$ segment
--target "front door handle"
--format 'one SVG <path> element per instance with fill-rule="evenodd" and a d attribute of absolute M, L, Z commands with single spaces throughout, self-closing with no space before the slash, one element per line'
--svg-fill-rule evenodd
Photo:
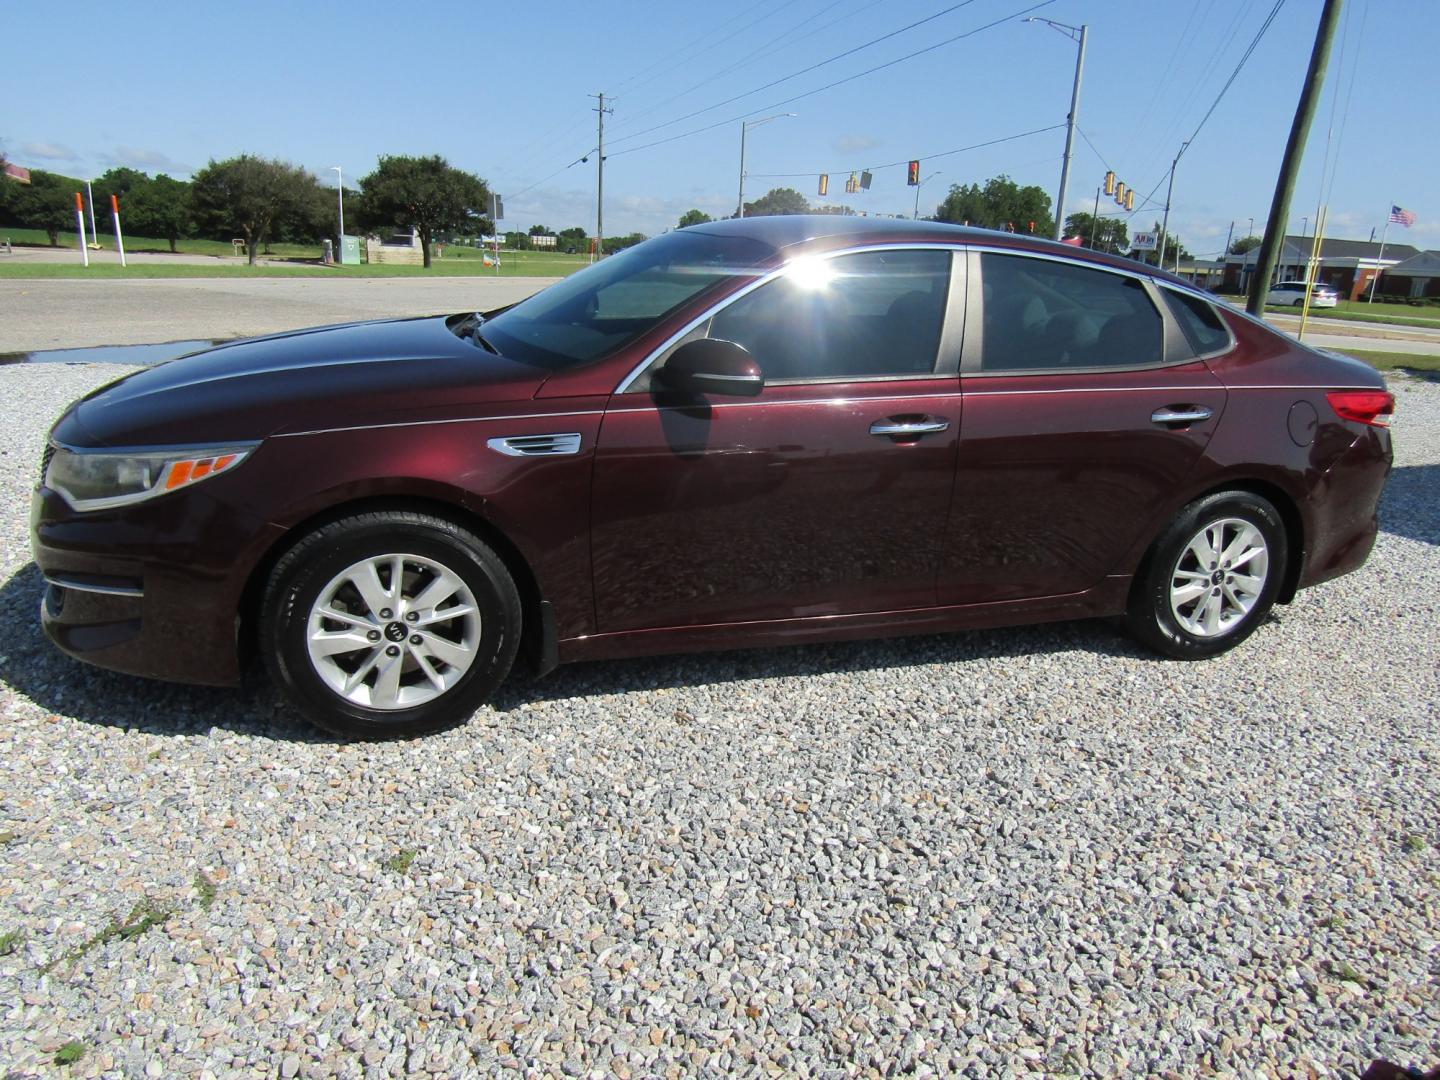
<path fill-rule="evenodd" d="M 899 440 L 917 438 L 927 434 L 940 433 L 948 430 L 950 424 L 948 420 L 936 417 L 910 418 L 891 417 L 873 422 L 868 430 L 872 436 L 887 437 Z"/>
<path fill-rule="evenodd" d="M 1151 420 L 1155 424 L 1167 426 L 1174 425 L 1185 425 L 1210 419 L 1212 410 L 1204 406 L 1186 405 L 1167 407 L 1158 409 L 1152 413 Z"/>

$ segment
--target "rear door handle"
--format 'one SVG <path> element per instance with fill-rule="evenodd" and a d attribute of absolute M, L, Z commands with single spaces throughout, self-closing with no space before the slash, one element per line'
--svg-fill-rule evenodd
<path fill-rule="evenodd" d="M 927 417 L 920 419 L 901 419 L 893 417 L 873 422 L 868 430 L 870 434 L 877 437 L 904 438 L 914 438 L 928 434 L 945 432 L 951 424 L 944 418 Z"/>
<path fill-rule="evenodd" d="M 1212 410 L 1207 407 L 1201 406 L 1186 405 L 1161 408 L 1153 412 L 1151 418 L 1152 422 L 1159 425 L 1183 425 L 1203 421 L 1211 418 Z"/>

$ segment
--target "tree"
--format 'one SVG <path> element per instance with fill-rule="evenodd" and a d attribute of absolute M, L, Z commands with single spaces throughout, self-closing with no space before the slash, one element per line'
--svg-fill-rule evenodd
<path fill-rule="evenodd" d="M 1083 246 L 1102 251 L 1121 252 L 1128 250 L 1128 230 L 1125 220 L 1104 215 L 1094 216 L 1088 212 L 1077 212 L 1066 217 L 1065 236 L 1080 237 Z"/>
<path fill-rule="evenodd" d="M 372 222 L 415 228 L 420 236 L 425 267 L 431 267 L 431 238 L 436 232 L 462 230 L 473 227 L 489 206 L 490 193 L 485 181 L 475 175 L 455 168 L 438 154 L 425 157 L 385 156 L 380 158 L 376 169 L 360 181 L 366 212 Z"/>
<path fill-rule="evenodd" d="M 1003 173 L 987 181 L 983 188 L 976 184 L 952 185 L 946 198 L 937 208 L 935 220 L 1044 236 L 1053 235 L 1054 220 L 1051 214 L 1051 199 L 1041 187 L 1034 185 L 1022 187 Z"/>
<path fill-rule="evenodd" d="M 126 219 L 125 226 L 137 236 L 151 236 L 167 239 L 171 253 L 176 252 L 176 243 L 179 238 L 191 235 L 194 227 L 194 217 L 191 203 L 190 184 L 161 174 L 146 183 L 133 189 L 122 206 Z"/>
<path fill-rule="evenodd" d="M 643 242 L 649 238 L 644 233 L 633 233 L 621 236 L 606 237 L 604 241 L 604 254 L 612 254 Z"/>
<path fill-rule="evenodd" d="M 210 229 L 222 233 L 240 233 L 246 243 L 249 264 L 255 265 L 258 245 L 269 238 L 273 226 L 287 214 L 294 214 L 318 183 L 315 177 L 300 167 L 281 161 L 244 154 L 221 162 L 212 161 L 193 177 L 191 190 L 196 219 Z"/>
<path fill-rule="evenodd" d="M 708 223 L 714 220 L 711 216 L 697 209 L 690 209 L 681 216 L 678 222 L 678 228 L 683 228 L 694 225 Z"/>
<path fill-rule="evenodd" d="M 561 230 L 558 234 L 558 248 L 561 252 L 572 254 L 588 252 L 589 244 L 589 237 L 585 228 L 576 226 Z"/>
<path fill-rule="evenodd" d="M 799 192 L 791 188 L 775 188 L 753 202 L 744 204 L 744 214 L 748 217 L 771 216 L 793 214 L 804 214 L 809 212 L 808 202 Z"/>
<path fill-rule="evenodd" d="M 1230 254 L 1242 255 L 1260 246 L 1262 242 L 1262 238 L 1252 235 L 1234 240 L 1230 248 Z"/>
<path fill-rule="evenodd" d="M 551 231 L 549 227 L 541 224 L 537 224 L 531 226 L 528 232 L 529 236 L 548 235 L 552 235 Z"/>
<path fill-rule="evenodd" d="M 22 225 L 45 230 L 51 247 L 58 247 L 58 238 L 60 231 L 74 226 L 74 180 L 38 169 L 31 169 L 29 185 L 14 184 L 7 207 L 8 215 Z"/>

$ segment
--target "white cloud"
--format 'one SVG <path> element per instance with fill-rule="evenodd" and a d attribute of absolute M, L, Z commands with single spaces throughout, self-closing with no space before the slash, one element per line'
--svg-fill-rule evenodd
<path fill-rule="evenodd" d="M 70 148 L 62 144 L 44 141 L 22 143 L 20 150 L 24 157 L 63 161 L 73 161 L 78 159 L 78 155 Z"/>
<path fill-rule="evenodd" d="M 833 145 L 837 152 L 848 154 L 862 152 L 881 145 L 881 140 L 868 135 L 851 133 L 841 136 L 834 141 Z"/>
<path fill-rule="evenodd" d="M 108 164 L 114 166 L 124 166 L 152 173 L 164 173 L 177 177 L 188 176 L 195 171 L 193 166 L 176 160 L 157 150 L 124 146 L 117 146 L 105 159 Z"/>

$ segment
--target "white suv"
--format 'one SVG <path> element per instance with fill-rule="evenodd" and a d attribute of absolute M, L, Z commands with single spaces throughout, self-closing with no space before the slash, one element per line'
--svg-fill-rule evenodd
<path fill-rule="evenodd" d="M 1302 281 L 1285 281 L 1273 285 L 1266 296 L 1266 303 L 1272 305 L 1286 305 L 1301 306 L 1304 302 L 1306 289 L 1312 287 L 1309 283 Z M 1338 292 L 1333 287 L 1318 283 L 1313 285 L 1313 291 L 1311 302 L 1311 307 L 1336 307 L 1338 302 Z"/>

